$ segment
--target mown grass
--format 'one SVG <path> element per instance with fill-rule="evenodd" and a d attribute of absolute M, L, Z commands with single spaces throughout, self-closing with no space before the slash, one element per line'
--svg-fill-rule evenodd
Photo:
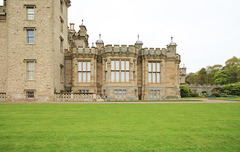
<path fill-rule="evenodd" d="M 179 151 L 189 151 L 209 152 L 224 151 L 235 152 L 240 151 L 240 103 L 194 103 L 182 104 L 175 103 L 173 104 L 0 104 L 0 151 L 41 151 L 45 152 L 50 151 L 115 151 Z"/>
<path fill-rule="evenodd" d="M 240 98 L 239 97 L 235 98 L 229 97 L 217 97 L 215 98 L 209 98 L 207 99 L 216 100 L 222 100 L 235 101 L 240 101 Z"/>
<path fill-rule="evenodd" d="M 108 102 L 172 102 L 187 101 L 203 101 L 199 98 L 197 99 L 173 99 L 159 100 L 133 100 L 127 101 L 123 100 L 121 101 L 122 100 L 114 101 L 105 101 Z"/>

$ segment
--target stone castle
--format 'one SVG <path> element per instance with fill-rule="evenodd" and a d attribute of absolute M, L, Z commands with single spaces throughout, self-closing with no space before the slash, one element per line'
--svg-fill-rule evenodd
<path fill-rule="evenodd" d="M 172 41 L 164 48 L 149 48 L 143 48 L 143 42 L 138 39 L 134 45 L 105 45 L 100 34 L 95 46 L 89 47 L 87 29 L 84 24 L 80 25 L 79 31 L 75 31 L 73 23 L 70 23 L 70 28 L 68 28 L 68 9 L 72 1 L 68 0 L 4 0 L 4 5 L 0 7 L 0 83 L 0 95 L 8 101 L 37 101 L 41 102 L 56 101 L 56 94 L 63 94 L 70 93 L 72 98 L 76 94 L 82 94 L 84 95 L 93 94 L 104 100 L 151 100 L 180 98 L 180 92 L 179 88 L 180 82 L 185 81 L 186 69 L 179 69 L 180 59 L 180 55 L 176 53 L 177 44 Z"/>

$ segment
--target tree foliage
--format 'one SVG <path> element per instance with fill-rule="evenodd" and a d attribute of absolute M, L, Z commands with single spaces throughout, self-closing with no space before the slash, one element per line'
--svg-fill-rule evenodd
<path fill-rule="evenodd" d="M 222 90 L 224 91 L 222 92 L 228 92 L 228 94 L 235 95 L 236 95 L 240 96 L 240 82 L 236 83 L 230 84 L 224 86 Z"/>
<path fill-rule="evenodd" d="M 203 68 L 195 73 L 189 73 L 186 77 L 186 83 L 191 84 L 199 84 L 203 85 L 204 84 L 209 85 L 218 84 L 222 85 L 240 82 L 240 58 L 238 58 L 234 56 L 235 57 L 233 57 L 229 59 L 225 62 L 225 66 L 218 64 L 204 68 Z"/>
<path fill-rule="evenodd" d="M 185 85 L 180 85 L 180 91 L 181 97 L 189 97 L 190 93 L 190 88 Z"/>
<path fill-rule="evenodd" d="M 216 84 L 225 85 L 223 84 L 228 84 L 229 83 L 229 79 L 230 75 L 228 70 L 221 70 L 223 71 L 219 71 L 215 74 L 214 79 L 214 83 Z"/>

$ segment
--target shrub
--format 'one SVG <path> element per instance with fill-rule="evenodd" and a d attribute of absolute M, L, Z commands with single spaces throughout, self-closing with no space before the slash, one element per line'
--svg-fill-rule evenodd
<path fill-rule="evenodd" d="M 238 95 L 239 97 L 240 93 L 240 82 L 236 83 L 230 84 L 224 86 L 223 88 L 224 92 L 227 90 L 230 92 L 227 94 Z"/>
<path fill-rule="evenodd" d="M 199 96 L 197 92 L 191 92 L 190 96 L 191 94 L 191 97 L 198 97 Z"/>
<path fill-rule="evenodd" d="M 190 88 L 184 85 L 180 85 L 180 91 L 181 97 L 189 97 L 190 93 Z"/>
<path fill-rule="evenodd" d="M 212 95 L 217 97 L 221 97 L 220 93 L 216 92 L 213 92 L 215 93 L 212 93 Z"/>
<path fill-rule="evenodd" d="M 223 97 L 227 97 L 227 94 L 225 93 L 221 93 L 222 98 Z"/>

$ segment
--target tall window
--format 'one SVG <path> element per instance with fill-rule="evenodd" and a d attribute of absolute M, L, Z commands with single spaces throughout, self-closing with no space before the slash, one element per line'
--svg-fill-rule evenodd
<path fill-rule="evenodd" d="M 133 61 L 133 81 L 135 81 L 135 68 L 136 70 L 135 65 L 135 61 Z"/>
<path fill-rule="evenodd" d="M 63 2 L 64 1 L 60 0 L 60 9 L 62 13 L 63 11 Z"/>
<path fill-rule="evenodd" d="M 34 20 L 34 7 L 27 7 L 27 20 Z"/>
<path fill-rule="evenodd" d="M 78 63 L 78 82 L 90 82 L 91 80 L 90 81 L 91 77 L 91 62 L 89 61 L 81 61 L 79 62 Z"/>
<path fill-rule="evenodd" d="M 63 30 L 64 22 L 62 18 L 60 18 L 60 31 L 63 32 Z"/>
<path fill-rule="evenodd" d="M 62 65 L 60 65 L 60 82 L 63 83 L 64 79 L 64 66 Z"/>
<path fill-rule="evenodd" d="M 107 69 L 108 71 L 107 60 L 105 63 L 105 79 L 106 83 L 108 80 Z"/>
<path fill-rule="evenodd" d="M 111 63 L 111 82 L 129 82 L 129 61 L 127 60 L 112 60 Z"/>
<path fill-rule="evenodd" d="M 63 38 L 60 38 L 60 50 L 63 54 L 63 40 L 64 42 Z"/>
<path fill-rule="evenodd" d="M 34 30 L 32 29 L 28 29 L 27 32 L 27 43 L 30 44 L 34 44 Z"/>
<path fill-rule="evenodd" d="M 27 64 L 27 80 L 34 80 L 34 70 L 35 62 L 31 61 L 28 61 Z"/>
<path fill-rule="evenodd" d="M 149 62 L 148 65 L 148 82 L 153 83 L 160 83 L 160 62 Z"/>

